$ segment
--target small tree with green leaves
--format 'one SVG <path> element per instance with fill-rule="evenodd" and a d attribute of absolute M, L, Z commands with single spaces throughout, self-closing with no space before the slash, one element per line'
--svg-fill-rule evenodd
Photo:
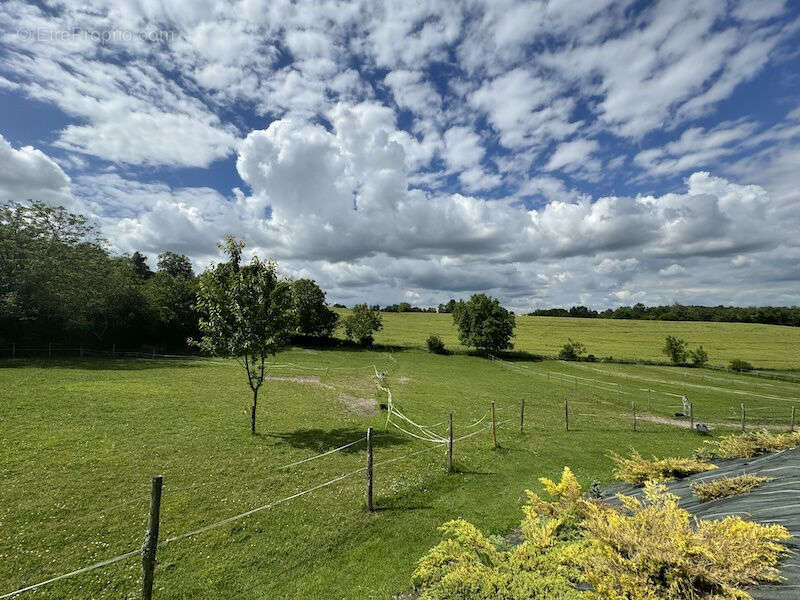
<path fill-rule="evenodd" d="M 499 300 L 483 294 L 475 294 L 467 301 L 459 301 L 453 311 L 453 319 L 458 328 L 460 342 L 466 346 L 473 347 L 483 352 L 497 353 L 514 346 L 510 341 L 514 334 L 515 316 L 499 304 Z"/>
<path fill-rule="evenodd" d="M 665 345 L 662 352 L 668 356 L 674 364 L 685 364 L 688 356 L 687 343 L 682 339 L 672 336 L 667 336 L 665 340 Z"/>
<path fill-rule="evenodd" d="M 568 343 L 564 344 L 558 355 L 560 360 L 573 361 L 580 360 L 581 356 L 586 353 L 586 346 L 578 341 L 574 341 L 570 338 L 568 338 Z"/>
<path fill-rule="evenodd" d="M 694 366 L 699 367 L 703 367 L 708 361 L 708 353 L 704 350 L 701 344 L 697 349 L 689 351 L 688 355 L 689 355 Z"/>
<path fill-rule="evenodd" d="M 371 346 L 374 340 L 374 333 L 382 329 L 382 319 L 378 309 L 368 307 L 366 303 L 354 306 L 350 314 L 342 320 L 346 337 L 365 347 Z"/>
<path fill-rule="evenodd" d="M 287 341 L 294 325 L 289 282 L 278 279 L 275 263 L 263 262 L 255 256 L 249 265 L 240 265 L 244 243 L 228 236 L 220 246 L 228 255 L 229 261 L 215 266 L 203 273 L 199 280 L 199 288 L 196 307 L 200 315 L 199 325 L 201 336 L 195 344 L 212 355 L 239 358 L 245 370 L 253 396 L 251 411 L 251 433 L 256 433 L 256 413 L 259 391 L 265 379 L 265 362 L 267 357 L 276 353 Z"/>

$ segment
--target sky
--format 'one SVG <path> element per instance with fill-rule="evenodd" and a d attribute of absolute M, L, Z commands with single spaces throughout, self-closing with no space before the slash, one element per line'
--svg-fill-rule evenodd
<path fill-rule="evenodd" d="M 331 302 L 431 305 L 483 291 L 515 310 L 582 304 L 597 308 L 636 303 L 800 305 L 800 1 L 675 0 L 425 1 L 144 0 L 4 1 L 0 4 L 0 201 L 35 199 L 85 214 L 98 224 L 114 253 L 144 252 L 154 267 L 157 254 L 167 250 L 189 255 L 199 269 L 221 259 L 216 244 L 228 232 L 246 241 L 249 252 L 277 261 L 284 275 L 317 279 Z"/>

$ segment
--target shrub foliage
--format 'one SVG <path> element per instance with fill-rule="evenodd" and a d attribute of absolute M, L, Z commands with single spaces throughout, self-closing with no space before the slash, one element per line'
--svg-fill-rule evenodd
<path fill-rule="evenodd" d="M 602 501 L 584 498 L 582 488 L 570 470 L 565 468 L 559 483 L 541 479 L 550 501 L 529 491 L 521 526 L 524 542 L 512 549 L 482 534 L 474 525 L 462 520 L 450 521 L 440 528 L 446 538 L 419 561 L 412 578 L 422 600 L 554 599 L 583 600 L 743 600 L 751 598 L 742 588 L 779 579 L 776 563 L 788 551 L 780 542 L 791 537 L 782 526 L 765 526 L 731 517 L 721 520 L 691 520 L 689 513 L 679 507 L 677 497 L 668 493 L 663 483 L 647 482 L 644 501 L 620 494 L 621 507 L 614 507 Z"/>
<path fill-rule="evenodd" d="M 426 342 L 428 350 L 433 353 L 438 354 L 445 354 L 446 352 L 444 341 L 437 335 L 433 334 L 427 338 Z"/>
<path fill-rule="evenodd" d="M 694 495 L 703 502 L 713 500 L 746 494 L 763 483 L 774 480 L 769 477 L 763 477 L 750 474 L 744 474 L 739 476 L 720 478 L 707 483 L 697 482 L 691 484 L 691 488 Z"/>
<path fill-rule="evenodd" d="M 634 485 L 640 485 L 649 480 L 656 480 L 661 481 L 679 478 L 714 469 L 715 465 L 699 460 L 687 458 L 669 458 L 648 460 L 642 457 L 637 452 L 633 452 L 627 459 L 612 452 L 611 457 L 617 465 L 614 474 L 615 478 Z"/>
<path fill-rule="evenodd" d="M 740 434 L 734 434 L 722 437 L 716 440 L 707 442 L 712 449 L 710 454 L 724 458 L 749 458 L 761 454 L 791 449 L 800 446 L 800 431 L 781 433 L 771 433 L 764 430 Z"/>

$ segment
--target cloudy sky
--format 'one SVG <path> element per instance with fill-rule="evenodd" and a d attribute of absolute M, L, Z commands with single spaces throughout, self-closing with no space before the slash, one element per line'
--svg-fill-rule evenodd
<path fill-rule="evenodd" d="M 216 258 L 216 242 L 228 231 L 246 240 L 251 250 L 276 259 L 287 275 L 315 277 L 334 301 L 409 302 L 426 305 L 484 290 L 516 309 L 583 303 L 595 307 L 642 302 L 798 304 L 800 291 L 800 3 L 769 0 L 671 0 L 660 2 L 587 0 L 511 1 L 286 2 L 279 0 L 103 0 L 23 2 L 0 2 L 0 200 L 37 198 L 93 216 L 117 253 L 139 250 L 152 257 L 166 249 L 190 255 L 199 267 Z"/>

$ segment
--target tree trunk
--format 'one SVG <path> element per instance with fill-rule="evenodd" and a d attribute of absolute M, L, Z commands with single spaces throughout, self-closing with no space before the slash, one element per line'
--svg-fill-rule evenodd
<path fill-rule="evenodd" d="M 251 411 L 251 433 L 254 434 L 256 433 L 256 412 L 258 396 L 258 391 L 256 388 L 253 392 L 253 401 Z"/>

